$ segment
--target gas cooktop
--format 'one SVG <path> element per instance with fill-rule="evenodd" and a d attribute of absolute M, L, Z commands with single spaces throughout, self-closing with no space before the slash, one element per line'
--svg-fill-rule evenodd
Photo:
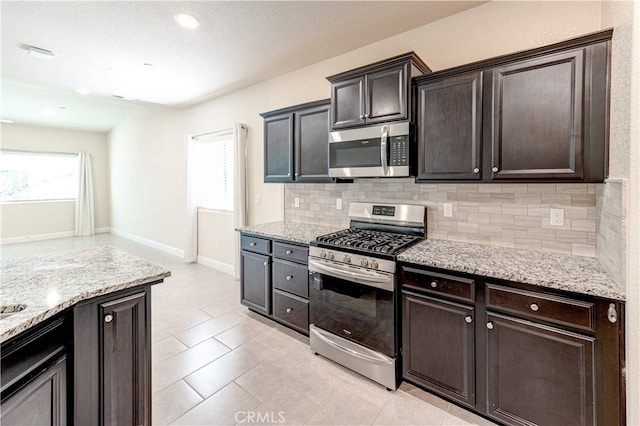
<path fill-rule="evenodd" d="M 400 233 L 366 229 L 352 228 L 348 228 L 337 232 L 317 237 L 316 242 L 317 245 L 329 248 L 340 248 L 345 247 L 377 253 L 394 255 L 423 239 L 424 238 L 420 236 Z"/>

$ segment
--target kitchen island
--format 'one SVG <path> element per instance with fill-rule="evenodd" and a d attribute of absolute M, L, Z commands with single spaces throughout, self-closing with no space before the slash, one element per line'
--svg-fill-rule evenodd
<path fill-rule="evenodd" d="M 74 424 L 151 424 L 151 285 L 160 283 L 170 275 L 170 271 L 110 246 L 97 246 L 84 249 L 2 261 L 2 284 L 0 291 L 0 341 L 2 345 L 2 374 L 1 378 L 2 424 L 38 423 L 65 424 L 71 418 Z"/>

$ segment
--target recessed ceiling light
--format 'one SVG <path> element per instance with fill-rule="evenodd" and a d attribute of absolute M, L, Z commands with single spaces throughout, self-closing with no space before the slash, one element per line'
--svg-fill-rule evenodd
<path fill-rule="evenodd" d="M 188 13 L 184 12 L 179 12 L 174 14 L 174 18 L 183 28 L 193 29 L 198 27 L 199 23 L 198 19 L 194 16 Z"/>
<path fill-rule="evenodd" d="M 55 53 L 51 51 L 33 46 L 29 46 L 27 50 L 27 53 L 31 56 L 40 59 L 46 60 L 50 60 L 54 59 L 55 55 Z"/>

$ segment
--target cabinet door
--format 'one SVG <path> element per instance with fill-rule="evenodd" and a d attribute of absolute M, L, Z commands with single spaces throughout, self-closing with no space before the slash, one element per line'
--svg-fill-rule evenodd
<path fill-rule="evenodd" d="M 542 425 L 594 425 L 596 421 L 595 412 L 594 347 L 595 339 L 555 328 L 496 314 L 488 313 L 487 318 L 487 364 L 488 414 L 508 424 L 525 425 L 537 424 Z"/>
<path fill-rule="evenodd" d="M 293 181 L 293 127 L 294 119 L 293 113 L 285 114 L 264 118 L 264 182 L 289 182 Z"/>
<path fill-rule="evenodd" d="M 324 181 L 329 182 L 333 180 L 329 176 L 329 104 L 321 106 L 305 109 L 295 113 L 295 154 L 296 158 L 295 171 L 295 180 L 299 182 L 320 182 Z"/>
<path fill-rule="evenodd" d="M 270 283 L 271 269 L 270 257 L 268 256 L 242 251 L 241 254 L 241 302 L 242 304 L 266 315 L 271 315 L 271 287 Z"/>
<path fill-rule="evenodd" d="M 14 425 L 48 425 L 55 426 L 67 424 L 67 415 L 66 356 L 64 356 L 53 365 L 38 375 L 25 386 L 2 403 L 0 414 L 0 423 L 5 426 Z"/>
<path fill-rule="evenodd" d="M 151 344 L 147 330 L 146 293 L 142 292 L 112 301 L 99 304 L 100 331 L 102 370 L 102 425 L 137 425 L 150 424 L 151 391 L 150 386 L 150 369 L 148 352 Z"/>
<path fill-rule="evenodd" d="M 442 180 L 481 180 L 482 104 L 482 72 L 474 72 L 458 76 L 446 78 L 427 83 L 418 87 L 418 174 L 415 181 Z"/>
<path fill-rule="evenodd" d="M 455 399 L 468 406 L 475 406 L 475 374 L 474 311 L 472 307 L 403 291 L 403 322 L 402 326 L 403 338 L 403 377 L 431 389 Z"/>
<path fill-rule="evenodd" d="M 519 62 L 494 69 L 492 78 L 493 108 L 491 120 L 486 121 L 485 134 L 491 141 L 491 160 L 492 180 L 534 179 L 539 180 L 550 179 L 581 180 L 583 176 L 584 148 L 583 125 L 583 85 L 584 49 L 571 51 Z"/>
<path fill-rule="evenodd" d="M 403 65 L 368 74 L 366 77 L 366 87 L 367 93 L 366 97 L 365 116 L 367 123 L 374 123 L 393 120 L 401 120 L 407 118 L 408 94 L 407 73 L 406 69 L 408 65 Z"/>
<path fill-rule="evenodd" d="M 358 77 L 338 82 L 332 84 L 332 94 L 331 99 L 332 113 L 332 128 L 335 129 L 355 126 L 360 125 L 365 123 L 365 108 L 364 101 L 365 79 L 363 75 Z"/>

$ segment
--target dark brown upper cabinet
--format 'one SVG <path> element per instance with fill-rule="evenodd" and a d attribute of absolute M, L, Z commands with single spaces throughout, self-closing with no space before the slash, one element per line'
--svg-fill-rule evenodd
<path fill-rule="evenodd" d="M 440 181 L 529 182 L 602 182 L 607 174 L 609 86 L 611 29 L 552 45 L 486 60 L 416 78 L 418 139 L 418 175 L 415 182 Z"/>
<path fill-rule="evenodd" d="M 331 129 L 337 129 L 354 127 L 388 121 L 413 120 L 411 78 L 432 72 L 413 51 L 386 60 L 331 76 L 326 78 L 331 82 Z"/>
<path fill-rule="evenodd" d="M 298 182 L 332 182 L 333 179 L 329 177 L 328 158 L 329 109 L 330 101 L 327 99 L 272 111 L 261 114 L 264 119 L 264 182 L 281 182 L 285 183 Z"/>

